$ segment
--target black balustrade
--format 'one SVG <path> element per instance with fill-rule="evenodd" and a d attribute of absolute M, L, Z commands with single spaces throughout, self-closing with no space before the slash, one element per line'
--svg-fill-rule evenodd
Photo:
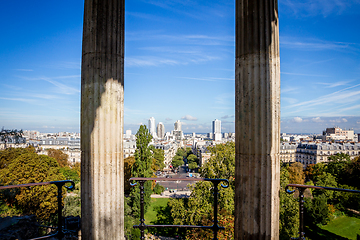
<path fill-rule="evenodd" d="M 29 240 L 34 240 L 45 239 L 54 237 L 60 239 L 64 238 L 64 232 L 62 226 L 62 187 L 67 183 L 71 183 L 71 186 L 65 186 L 66 188 L 70 190 L 74 189 L 75 185 L 74 181 L 68 180 L 64 180 L 60 181 L 55 181 L 36 183 L 32 183 L 17 185 L 0 186 L 0 190 L 16 188 L 25 187 L 32 187 L 36 186 L 49 185 L 53 184 L 57 186 L 57 190 L 58 196 L 57 194 L 58 204 L 58 221 L 57 232 L 53 234 L 40 237 L 31 239 Z"/>
<path fill-rule="evenodd" d="M 217 240 L 218 230 L 224 230 L 225 228 L 218 225 L 218 186 L 220 182 L 226 182 L 226 185 L 221 184 L 222 188 L 227 188 L 229 185 L 229 181 L 226 179 L 220 179 L 198 178 L 147 178 L 135 177 L 130 179 L 130 181 L 136 181 L 140 183 L 140 224 L 132 226 L 135 228 L 139 228 L 141 233 L 141 240 L 145 239 L 145 229 L 150 228 L 194 228 L 213 229 L 213 240 Z M 147 181 L 154 181 L 152 180 L 159 181 L 208 181 L 212 182 L 214 191 L 214 222 L 212 226 L 208 226 L 186 225 L 146 225 L 144 217 L 144 183 Z M 137 183 L 131 184 L 130 182 L 131 186 L 135 186 Z"/>
<path fill-rule="evenodd" d="M 294 184 L 288 184 L 285 189 L 287 193 L 291 194 L 295 192 L 295 190 L 289 190 L 289 187 L 292 187 L 298 189 L 299 193 L 299 238 L 291 238 L 294 239 L 298 239 L 305 240 L 304 223 L 304 191 L 308 188 L 319 189 L 323 190 L 340 191 L 345 192 L 360 193 L 360 191 L 356 190 L 327 187 L 317 186 L 306 185 Z"/>

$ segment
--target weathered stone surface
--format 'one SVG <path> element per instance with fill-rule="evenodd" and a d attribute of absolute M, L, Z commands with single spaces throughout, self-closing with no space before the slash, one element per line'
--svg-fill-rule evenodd
<path fill-rule="evenodd" d="M 235 210 L 235 239 L 278 239 L 279 215 L 279 182 L 280 168 L 279 164 L 280 122 L 280 72 L 277 0 L 236 0 L 236 64 L 235 69 L 236 73 L 236 139 Z"/>
<path fill-rule="evenodd" d="M 82 152 L 81 181 L 82 215 L 82 239 L 124 239 L 124 195 L 123 182 L 124 178 L 123 159 L 123 127 L 124 75 L 124 0 L 85 0 L 83 37 L 81 99 L 81 146 Z"/>

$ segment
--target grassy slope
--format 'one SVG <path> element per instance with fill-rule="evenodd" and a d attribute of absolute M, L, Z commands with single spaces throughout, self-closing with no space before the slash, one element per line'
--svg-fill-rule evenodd
<path fill-rule="evenodd" d="M 337 218 L 333 220 L 328 224 L 324 226 L 321 227 L 321 229 L 328 231 L 339 236 L 341 236 L 350 239 L 356 239 L 357 234 L 359 234 L 360 236 L 360 219 L 353 217 L 343 216 Z"/>
<path fill-rule="evenodd" d="M 146 214 L 145 215 L 145 224 L 149 224 L 153 221 L 156 220 L 156 214 L 157 214 L 155 210 L 154 211 L 154 207 L 159 206 L 166 206 L 168 202 L 169 199 L 167 198 L 152 198 L 151 200 L 151 204 Z"/>

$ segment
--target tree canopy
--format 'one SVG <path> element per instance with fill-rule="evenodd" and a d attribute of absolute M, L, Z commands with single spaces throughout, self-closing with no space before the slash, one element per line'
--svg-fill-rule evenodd
<path fill-rule="evenodd" d="M 47 152 L 48 156 L 53 158 L 58 162 L 60 167 L 64 167 L 69 166 L 69 161 L 68 163 L 69 156 L 61 150 L 57 149 L 48 149 Z"/>
<path fill-rule="evenodd" d="M 64 176 L 60 172 L 59 165 L 55 159 L 44 155 L 39 155 L 31 151 L 26 152 L 16 157 L 7 167 L 0 170 L 1 185 L 11 185 L 41 182 L 63 180 Z M 7 198 L 4 194 L 6 195 L 6 191 L 1 192 L 2 197 L 6 203 L 13 206 L 23 214 L 36 214 L 37 217 L 41 219 L 49 219 L 49 217 L 57 211 L 57 190 L 56 186 L 50 185 L 43 186 L 39 186 L 30 188 L 20 188 L 15 191 L 15 197 Z"/>

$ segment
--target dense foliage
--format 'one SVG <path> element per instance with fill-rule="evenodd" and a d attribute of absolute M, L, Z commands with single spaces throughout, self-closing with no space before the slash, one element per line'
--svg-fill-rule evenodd
<path fill-rule="evenodd" d="M 0 170 L 1 185 L 12 185 L 30 183 L 64 180 L 63 174 L 61 174 L 59 165 L 55 159 L 44 155 L 39 155 L 34 152 L 32 148 L 26 149 L 5 149 L 6 153 L 1 155 L 14 156 L 15 158 L 7 163 L 6 167 Z M 20 188 L 2 191 L 1 194 L 1 199 L 9 206 L 13 207 L 21 214 L 36 214 L 37 217 L 41 219 L 49 219 L 57 210 L 57 186 L 49 185 L 27 188 Z"/>

